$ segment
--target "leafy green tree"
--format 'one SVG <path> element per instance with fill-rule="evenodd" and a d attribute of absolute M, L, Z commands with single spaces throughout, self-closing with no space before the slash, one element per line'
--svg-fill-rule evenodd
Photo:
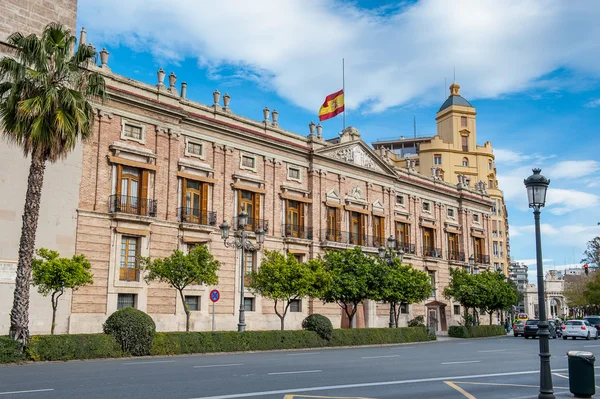
<path fill-rule="evenodd" d="M 360 247 L 336 251 L 327 251 L 322 260 L 325 272 L 329 275 L 326 281 L 320 288 L 317 293 L 320 299 L 327 303 L 337 303 L 345 312 L 349 320 L 350 329 L 359 304 L 366 299 L 377 299 L 380 290 L 377 286 L 381 279 L 379 263 L 376 259 L 363 253 Z"/>
<path fill-rule="evenodd" d="M 496 271 L 494 272 L 484 272 L 474 276 L 474 277 L 479 283 L 482 290 L 482 302 L 480 306 L 489 314 L 489 323 L 491 326 L 493 313 L 499 311 L 504 310 L 518 303 L 518 296 L 516 292 L 515 287 L 508 282 L 505 275 L 501 272 Z"/>
<path fill-rule="evenodd" d="M 430 280 L 427 274 L 419 270 L 413 269 L 411 265 L 402 265 L 400 258 L 394 258 L 394 262 L 391 265 L 386 262 L 380 262 L 382 280 L 378 287 L 379 291 L 378 300 L 389 303 L 393 314 L 395 327 L 398 327 L 398 320 L 401 309 L 399 304 L 404 303 L 410 304 L 420 302 L 428 298 L 432 289 Z"/>
<path fill-rule="evenodd" d="M 214 259 L 205 245 L 198 245 L 187 254 L 179 250 L 174 250 L 171 256 L 163 259 L 156 259 L 152 260 L 148 257 L 140 259 L 141 268 L 147 272 L 145 278 L 146 282 L 157 280 L 168 284 L 173 288 L 177 290 L 181 299 L 186 315 L 186 331 L 189 331 L 190 325 L 190 318 L 191 312 L 185 300 L 184 289 L 191 285 L 216 285 L 218 282 L 217 272 L 220 266 L 220 262 Z"/>
<path fill-rule="evenodd" d="M 273 251 L 265 250 L 265 255 L 258 270 L 250 273 L 250 280 L 249 289 L 263 297 L 273 300 L 275 313 L 280 318 L 281 330 L 284 330 L 285 319 L 292 301 L 305 297 L 312 293 L 315 282 L 315 274 L 307 264 L 298 262 L 297 258 L 292 254 L 288 252 L 287 256 L 278 251 Z M 277 307 L 281 303 L 281 310 Z"/>
<path fill-rule="evenodd" d="M 74 51 L 76 40 L 69 30 L 63 26 L 52 23 L 46 26 L 40 38 L 33 34 L 26 36 L 20 33 L 13 33 L 6 41 L 13 47 L 14 53 L 0 59 L 0 133 L 6 141 L 20 148 L 26 156 L 31 156 L 19 249 L 19 256 L 13 305 L 10 315 L 11 323 L 9 333 L 10 337 L 20 342 L 27 342 L 29 338 L 29 305 L 32 264 L 44 174 L 47 162 L 53 163 L 67 156 L 80 139 L 84 140 L 90 135 L 94 118 L 94 110 L 89 101 L 93 96 L 105 97 L 105 85 L 102 76 L 85 68 L 96 57 L 95 50 L 90 46 L 81 45 Z"/>
<path fill-rule="evenodd" d="M 591 266 L 592 264 L 596 267 L 600 267 L 600 237 L 596 237 L 587 243 L 587 249 L 584 251 L 583 258 L 581 261 L 582 263 L 586 263 Z"/>
<path fill-rule="evenodd" d="M 58 252 L 44 248 L 40 248 L 36 252 L 39 257 L 32 260 L 32 265 L 33 285 L 37 287 L 38 292 L 44 296 L 51 295 L 52 311 L 52 315 L 51 334 L 54 334 L 56 323 L 56 313 L 59 299 L 67 289 L 75 290 L 82 286 L 88 285 L 93 283 L 93 277 L 90 271 L 91 265 L 84 255 L 75 255 L 71 258 L 60 258 Z"/>
<path fill-rule="evenodd" d="M 444 297 L 448 299 L 452 298 L 463 306 L 464 310 L 464 319 L 467 326 L 473 322 L 468 313 L 469 309 L 475 310 L 485 307 L 486 296 L 488 292 L 481 280 L 474 275 L 463 269 L 457 268 L 450 268 L 450 282 L 443 292 Z"/>

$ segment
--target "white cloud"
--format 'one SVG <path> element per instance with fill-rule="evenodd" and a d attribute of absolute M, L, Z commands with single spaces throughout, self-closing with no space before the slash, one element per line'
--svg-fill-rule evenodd
<path fill-rule="evenodd" d="M 600 107 L 600 99 L 595 99 L 585 104 L 585 107 L 589 108 L 593 108 Z"/>
<path fill-rule="evenodd" d="M 545 174 L 549 179 L 556 178 L 554 179 L 567 178 L 577 178 L 587 176 L 599 170 L 600 168 L 600 163 L 593 160 L 584 160 L 580 161 L 562 161 L 549 168 Z"/>
<path fill-rule="evenodd" d="M 600 199 L 597 195 L 575 190 L 549 188 L 548 191 L 546 201 L 546 206 L 550 212 L 556 215 L 562 215 L 568 212 L 579 209 L 594 208 L 599 204 Z"/>
<path fill-rule="evenodd" d="M 505 149 L 497 148 L 493 150 L 495 158 L 496 163 L 505 164 L 516 164 L 528 161 L 542 162 L 542 161 L 556 157 L 556 155 L 551 155 L 545 156 L 541 154 L 537 153 L 531 154 L 523 154 L 523 153 Z"/>
<path fill-rule="evenodd" d="M 493 98 L 503 94 L 518 92 L 528 88 L 554 85 L 541 78 L 560 68 L 582 75 L 600 76 L 600 23 L 600 9 L 593 0 L 570 2 L 508 0 L 500 2 L 472 0 L 424 0 L 414 4 L 402 3 L 387 13 L 359 8 L 354 2 L 288 0 L 234 0 L 217 2 L 205 0 L 102 0 L 79 0 L 78 18 L 87 28 L 89 38 L 108 46 L 120 43 L 141 51 L 151 51 L 160 61 L 175 62 L 192 57 L 218 74 L 220 66 L 232 66 L 251 72 L 243 74 L 275 90 L 279 95 L 304 108 L 316 111 L 326 95 L 341 88 L 341 58 L 346 57 L 347 102 L 350 109 L 363 105 L 369 110 L 377 112 L 412 101 L 425 103 L 442 102 L 440 83 L 444 76 L 450 77 L 454 65 L 466 99 Z"/>
<path fill-rule="evenodd" d="M 600 235 L 600 227 L 594 223 L 590 225 L 574 224 L 560 226 L 556 226 L 549 224 L 541 224 L 541 230 L 543 245 L 553 244 L 554 245 L 568 246 L 580 248 L 584 248 L 587 242 L 595 237 Z M 511 225 L 509 233 L 513 238 L 515 235 L 515 231 L 517 236 L 521 236 L 520 240 L 525 239 L 528 235 L 533 241 L 535 227 L 532 223 L 531 225 L 515 226 Z M 531 261 L 535 264 L 535 259 Z M 569 252 L 569 257 L 572 255 Z M 552 261 L 551 259 L 546 261 Z"/>

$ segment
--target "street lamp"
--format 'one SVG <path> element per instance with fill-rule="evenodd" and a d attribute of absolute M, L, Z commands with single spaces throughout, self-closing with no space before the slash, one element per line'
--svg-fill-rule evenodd
<path fill-rule="evenodd" d="M 248 224 L 248 213 L 244 211 L 239 213 L 237 221 L 237 228 L 234 234 L 234 240 L 228 242 L 230 227 L 227 221 L 224 221 L 219 227 L 221 231 L 221 237 L 226 247 L 230 247 L 242 250 L 241 255 L 240 296 L 240 306 L 239 313 L 238 332 L 245 332 L 245 322 L 244 286 L 245 266 L 245 251 L 255 251 L 259 250 L 265 239 L 265 232 L 262 227 L 258 227 L 255 232 L 257 244 L 253 244 L 248 239 L 248 231 L 245 229 Z"/>
<path fill-rule="evenodd" d="M 380 246 L 378 250 L 378 255 L 381 260 L 387 264 L 391 266 L 394 264 L 394 257 L 399 256 L 401 263 L 405 252 L 401 248 L 396 252 L 393 251 L 396 246 L 396 240 L 393 235 L 390 235 L 386 241 L 386 246 Z M 390 303 L 389 322 L 389 328 L 393 328 L 395 324 L 395 304 Z"/>
<path fill-rule="evenodd" d="M 469 257 L 469 273 L 472 274 L 473 274 L 475 262 L 475 258 L 473 254 Z"/>
<path fill-rule="evenodd" d="M 550 181 L 540 174 L 541 169 L 535 168 L 532 175 L 527 178 L 524 182 L 527 190 L 529 205 L 534 211 L 536 243 L 537 274 L 539 319 L 538 327 L 540 359 L 540 386 L 538 399 L 554 399 L 550 362 L 549 343 L 549 325 L 546 318 L 542 257 L 540 222 L 540 209 L 545 206 L 546 194 Z"/>

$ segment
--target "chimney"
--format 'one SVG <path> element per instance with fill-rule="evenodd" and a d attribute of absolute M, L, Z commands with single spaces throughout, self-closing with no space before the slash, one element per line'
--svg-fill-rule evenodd
<path fill-rule="evenodd" d="M 187 84 L 186 82 L 182 82 L 181 85 L 181 92 L 180 96 L 181 98 L 186 99 L 187 91 Z"/>

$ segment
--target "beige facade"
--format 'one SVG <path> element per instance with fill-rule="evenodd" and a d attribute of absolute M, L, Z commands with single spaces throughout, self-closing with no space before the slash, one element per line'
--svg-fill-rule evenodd
<path fill-rule="evenodd" d="M 480 255 L 489 256 L 495 269 L 501 270 L 508 275 L 509 255 L 508 218 L 502 192 L 499 188 L 497 179 L 492 146 L 489 141 L 482 146 L 477 145 L 476 109 L 460 95 L 460 86 L 454 82 L 450 87 L 450 95 L 436 114 L 437 132 L 436 136 L 425 138 L 404 138 L 373 143 L 376 150 L 389 150 L 388 155 L 399 167 L 405 167 L 412 162 L 414 166 L 420 173 L 431 176 L 452 184 L 462 184 L 486 191 L 493 203 L 490 234 L 491 250 Z"/>
<path fill-rule="evenodd" d="M 30 160 L 24 157 L 20 150 L 0 139 L 0 192 L 4 193 L 0 206 L 0 253 L 0 331 L 7 332 L 9 328 L 9 314 L 12 304 L 23 209 L 25 205 L 25 194 L 27 186 L 27 178 Z M 67 159 L 47 166 L 42 193 L 39 223 L 36 238 L 36 248 L 44 247 L 57 250 L 64 256 L 72 256 L 75 252 L 75 241 L 77 217 L 77 208 L 81 175 L 82 146 L 80 144 Z M 0 17 L 0 57 L 10 54 L 11 50 L 4 42 L 9 35 L 17 31 L 40 34 L 47 23 L 59 21 L 75 31 L 76 0 L 43 1 L 39 0 L 7 0 L 2 2 Z M 44 298 L 32 288 L 30 307 L 32 315 L 30 329 L 32 334 L 49 333 L 51 322 L 51 303 L 49 298 Z M 68 291 L 60 299 L 57 316 L 57 333 L 67 332 L 71 305 L 71 295 Z"/>

